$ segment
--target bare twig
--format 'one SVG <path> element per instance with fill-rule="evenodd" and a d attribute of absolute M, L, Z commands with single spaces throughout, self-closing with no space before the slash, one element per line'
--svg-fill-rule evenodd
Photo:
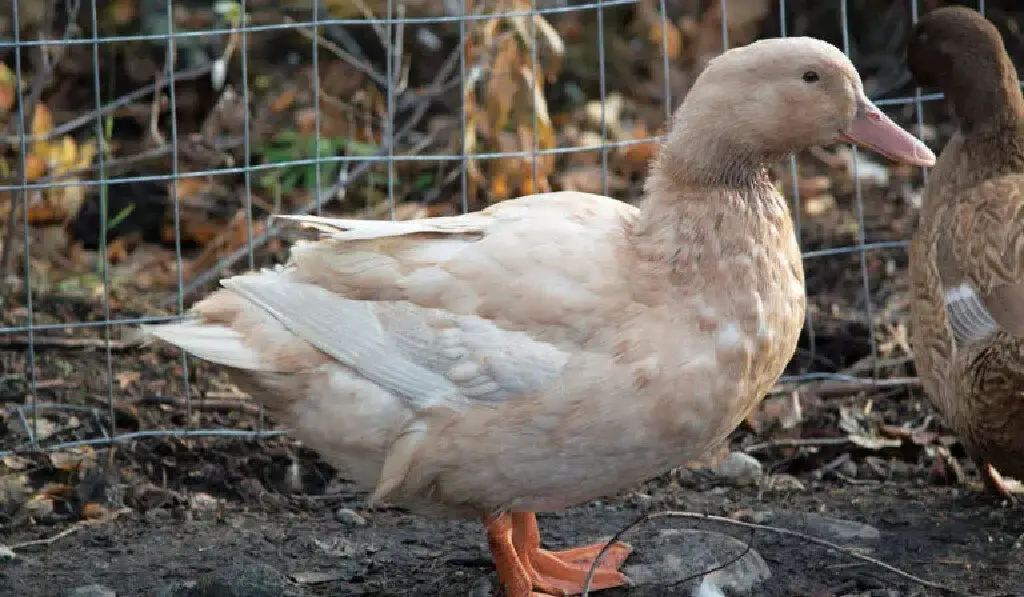
<path fill-rule="evenodd" d="M 884 379 L 873 379 L 869 378 L 842 380 L 833 379 L 815 380 L 806 380 L 799 383 L 800 387 L 813 387 L 815 392 L 822 394 L 851 394 L 871 388 L 919 387 L 921 383 L 919 377 L 893 377 Z M 777 385 L 770 390 L 770 394 L 788 393 L 795 384 L 791 382 Z"/>
<path fill-rule="evenodd" d="M 353 0 L 353 2 L 362 13 L 364 17 L 372 22 L 372 27 L 377 35 L 383 47 L 387 48 L 390 46 L 387 33 L 383 25 L 375 20 L 376 16 L 371 9 L 367 6 L 363 0 Z M 390 18 L 390 14 L 386 15 Z"/>
<path fill-rule="evenodd" d="M 60 539 L 68 536 L 84 527 L 97 525 L 112 521 L 121 515 L 132 510 L 129 508 L 121 508 L 98 518 L 82 520 L 52 536 L 46 538 L 27 541 L 9 546 L 12 550 L 23 549 L 29 547 L 45 545 L 51 544 Z"/>
<path fill-rule="evenodd" d="M 642 515 L 619 531 L 608 541 L 596 557 L 585 582 L 581 597 L 588 597 L 593 576 L 605 552 L 628 532 L 642 523 L 661 518 L 683 518 L 716 522 L 757 530 L 767 531 L 782 535 L 789 536 L 835 550 L 856 559 L 882 568 L 898 576 L 922 586 L 952 595 L 971 595 L 966 592 L 951 588 L 943 584 L 921 578 L 875 558 L 860 553 L 855 550 L 814 536 L 784 528 L 736 520 L 725 517 L 694 512 L 676 511 L 664 511 Z M 699 575 L 704 576 L 712 570 Z"/>
<path fill-rule="evenodd" d="M 21 202 L 15 199 L 12 195 L 8 212 L 8 217 L 4 232 L 2 243 L 2 248 L 0 248 L 0 274 L 1 272 L 5 280 L 0 281 L 0 285 L 6 285 L 7 279 L 13 272 L 13 248 L 14 240 L 17 230 L 17 224 L 18 206 Z"/>
<path fill-rule="evenodd" d="M 165 88 L 172 79 L 176 82 L 193 80 L 208 75 L 213 67 L 213 61 L 192 69 L 175 73 L 173 77 L 165 77 L 156 83 L 145 86 L 122 96 L 98 109 L 82 115 L 55 127 L 45 135 L 39 136 L 29 136 L 25 139 L 30 142 L 57 138 L 89 124 L 97 119 L 108 115 L 123 107 Z M 18 142 L 20 136 L 2 136 L 0 140 L 5 143 Z"/>
<path fill-rule="evenodd" d="M 296 32 L 310 40 L 315 40 L 317 44 L 331 52 L 352 66 L 356 69 L 370 77 L 376 84 L 382 87 L 386 87 L 387 83 L 386 78 L 375 71 L 372 66 L 354 56 L 333 42 L 321 36 L 318 36 L 304 28 L 295 28 Z M 287 23 L 296 23 L 291 17 L 285 16 L 283 20 Z"/>
<path fill-rule="evenodd" d="M 840 446 L 855 443 L 855 441 L 849 437 L 825 437 L 821 438 L 781 438 L 751 445 L 743 449 L 745 453 L 749 453 L 761 451 L 768 449 L 780 447 L 807 447 Z"/>
<path fill-rule="evenodd" d="M 201 408 L 201 410 L 236 412 L 243 412 L 249 414 L 257 414 L 261 412 L 259 406 L 246 400 L 243 395 L 233 399 L 216 398 L 220 394 L 213 392 L 208 392 L 206 396 L 191 401 L 193 408 Z M 185 408 L 190 402 L 182 398 L 177 398 L 172 396 L 154 395 L 146 395 L 137 401 L 137 403 L 152 405 L 164 405 Z"/>
<path fill-rule="evenodd" d="M 72 349 L 89 348 L 106 348 L 108 341 L 102 338 L 83 338 L 43 336 L 35 335 L 30 343 L 36 348 L 68 348 Z M 30 344 L 28 336 L 18 335 L 14 336 L 0 336 L 0 347 L 26 347 Z M 139 345 L 139 341 L 116 340 L 112 339 L 109 342 L 110 349 L 116 351 L 129 349 Z"/>

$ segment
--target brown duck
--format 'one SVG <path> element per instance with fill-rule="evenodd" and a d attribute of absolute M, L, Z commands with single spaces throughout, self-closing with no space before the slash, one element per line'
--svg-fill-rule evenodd
<path fill-rule="evenodd" d="M 997 471 L 1024 479 L 1024 235 L 1024 105 L 1016 72 L 996 27 L 977 12 L 963 7 L 947 7 L 927 13 L 914 28 L 908 46 L 908 68 L 921 86 L 941 89 L 954 113 L 958 129 L 941 154 L 925 188 L 918 228 L 911 244 L 911 345 L 924 388 L 948 424 L 959 434 L 970 455 L 982 471 L 987 488 L 1009 498 L 1010 490 Z"/>

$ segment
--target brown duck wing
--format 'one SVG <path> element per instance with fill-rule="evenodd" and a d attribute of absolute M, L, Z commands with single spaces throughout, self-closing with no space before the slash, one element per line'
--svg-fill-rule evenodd
<path fill-rule="evenodd" d="M 939 224 L 936 240 L 936 258 L 945 296 L 950 326 L 959 343 L 974 341 L 998 329 L 1024 337 L 1024 175 L 1015 174 L 990 179 L 959 195 L 945 215 L 946 221 Z"/>

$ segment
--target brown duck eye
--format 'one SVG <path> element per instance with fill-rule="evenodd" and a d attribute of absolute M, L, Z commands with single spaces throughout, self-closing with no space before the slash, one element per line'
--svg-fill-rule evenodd
<path fill-rule="evenodd" d="M 803 73 L 802 77 L 803 81 L 809 83 L 813 83 L 819 81 L 820 75 L 815 71 L 810 70 Z"/>

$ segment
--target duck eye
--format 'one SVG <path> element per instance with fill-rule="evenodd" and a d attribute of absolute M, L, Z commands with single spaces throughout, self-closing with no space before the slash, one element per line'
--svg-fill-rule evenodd
<path fill-rule="evenodd" d="M 819 81 L 820 77 L 817 71 L 810 70 L 803 73 L 802 78 L 803 82 L 812 83 Z"/>

